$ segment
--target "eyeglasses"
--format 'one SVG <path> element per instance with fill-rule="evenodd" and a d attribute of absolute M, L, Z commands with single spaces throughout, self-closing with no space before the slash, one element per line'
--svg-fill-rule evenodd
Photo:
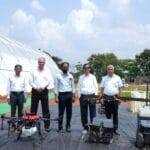
<path fill-rule="evenodd" d="M 90 67 L 85 67 L 82 69 L 90 69 Z"/>

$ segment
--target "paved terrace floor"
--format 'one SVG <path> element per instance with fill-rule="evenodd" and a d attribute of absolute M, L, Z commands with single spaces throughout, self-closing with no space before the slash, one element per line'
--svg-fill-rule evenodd
<path fill-rule="evenodd" d="M 88 144 L 83 142 L 81 137 L 82 137 L 81 133 L 82 129 L 80 121 L 80 113 L 79 106 L 75 106 L 73 107 L 72 126 L 72 132 L 70 133 L 61 133 L 61 134 L 56 132 L 57 127 L 57 123 L 56 122 L 52 122 L 51 126 L 52 130 L 50 133 L 43 133 L 44 138 L 45 138 L 42 142 L 40 141 L 38 136 L 29 138 L 25 138 L 18 141 L 16 141 L 14 136 L 7 137 L 7 130 L 5 129 L 0 131 L 0 150 L 136 150 L 135 146 L 134 146 L 136 127 L 136 116 L 132 114 L 128 111 L 127 107 L 123 105 L 121 105 L 119 111 L 119 120 L 120 122 L 119 131 L 121 135 L 117 137 L 117 136 L 114 137 L 114 141 L 113 143 L 109 145 L 99 144 Z M 57 106 L 55 105 L 50 107 L 52 118 L 58 117 L 57 116 Z"/>

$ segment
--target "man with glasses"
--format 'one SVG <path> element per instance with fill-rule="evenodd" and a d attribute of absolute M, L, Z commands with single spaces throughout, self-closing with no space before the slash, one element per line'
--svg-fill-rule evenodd
<path fill-rule="evenodd" d="M 92 73 L 91 75 L 91 68 L 88 64 L 84 64 L 83 66 L 84 74 L 80 76 L 77 87 L 78 94 L 80 101 L 81 120 L 83 128 L 84 128 L 83 133 L 83 134 L 87 133 L 88 127 L 88 109 L 89 107 L 90 119 L 90 123 L 93 123 L 93 118 L 96 117 L 96 102 L 91 99 L 97 94 L 98 90 L 98 86 L 96 78 Z"/>
<path fill-rule="evenodd" d="M 114 66 L 112 65 L 108 65 L 107 68 L 107 75 L 102 78 L 101 87 L 101 93 L 104 100 L 104 102 L 106 117 L 110 120 L 112 115 L 113 117 L 114 133 L 118 135 L 120 134 L 118 132 L 117 134 L 118 124 L 118 106 L 119 102 L 118 98 L 120 95 L 121 89 L 123 85 L 122 82 L 121 78 L 117 75 L 115 74 L 114 70 Z"/>
<path fill-rule="evenodd" d="M 50 114 L 49 110 L 48 95 L 48 88 L 51 89 L 55 88 L 54 87 L 54 82 L 51 73 L 49 69 L 45 67 L 46 59 L 44 57 L 40 57 L 38 60 L 38 65 L 37 69 L 33 72 L 31 73 L 30 84 L 32 88 L 31 105 L 31 113 L 37 114 L 38 106 L 40 99 L 41 101 L 43 117 L 48 119 L 44 121 L 44 123 L 45 131 L 49 132 L 51 130 L 49 129 L 50 123 Z"/>

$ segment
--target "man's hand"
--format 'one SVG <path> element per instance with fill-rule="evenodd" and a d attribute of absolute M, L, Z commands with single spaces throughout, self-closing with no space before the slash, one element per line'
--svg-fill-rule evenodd
<path fill-rule="evenodd" d="M 98 102 L 102 104 L 104 103 L 103 96 L 101 94 L 98 98 Z"/>
<path fill-rule="evenodd" d="M 74 103 L 76 99 L 76 97 L 74 93 L 72 97 L 72 102 Z"/>
<path fill-rule="evenodd" d="M 80 97 L 82 97 L 78 95 L 78 96 L 75 97 L 80 101 Z"/>
<path fill-rule="evenodd" d="M 104 99 L 102 98 L 101 97 L 100 102 L 103 106 L 104 102 Z"/>
<path fill-rule="evenodd" d="M 119 96 L 115 96 L 114 98 L 116 102 L 117 101 L 120 105 L 121 101 L 118 97 Z"/>
<path fill-rule="evenodd" d="M 28 95 L 25 91 L 24 96 L 24 102 L 25 104 L 28 97 Z"/>
<path fill-rule="evenodd" d="M 59 101 L 57 96 L 55 96 L 55 102 L 58 103 Z"/>
<path fill-rule="evenodd" d="M 10 106 L 10 98 L 7 98 L 7 101 Z"/>

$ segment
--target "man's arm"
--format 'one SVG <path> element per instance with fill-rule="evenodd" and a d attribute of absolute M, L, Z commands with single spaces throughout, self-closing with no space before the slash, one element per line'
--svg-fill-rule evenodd
<path fill-rule="evenodd" d="M 100 93 L 99 100 L 102 104 L 103 103 L 103 99 L 102 101 L 104 94 L 104 77 L 103 77 L 101 82 L 100 85 Z"/>
<path fill-rule="evenodd" d="M 29 80 L 29 84 L 32 88 L 36 89 L 37 88 L 34 82 L 34 74 L 33 71 L 30 75 Z"/>
<path fill-rule="evenodd" d="M 11 84 L 10 81 L 10 77 L 7 82 L 7 101 L 9 105 L 10 103 L 10 88 Z"/>
<path fill-rule="evenodd" d="M 101 98 L 104 94 L 104 77 L 103 77 L 101 82 L 100 85 L 100 90 L 101 88 L 100 92 Z"/>
<path fill-rule="evenodd" d="M 44 90 L 46 88 L 50 90 L 54 89 L 54 80 L 52 76 L 51 72 L 48 68 L 46 72 L 43 72 L 47 75 L 45 75 L 46 79 L 44 80 L 46 80 L 43 85 L 42 84 L 41 90 Z"/>
<path fill-rule="evenodd" d="M 79 98 L 81 94 L 81 77 L 80 75 L 79 80 L 77 84 L 77 94 Z"/>
<path fill-rule="evenodd" d="M 50 71 L 48 77 L 49 78 L 48 81 L 47 85 L 44 87 L 47 88 L 51 91 L 54 91 L 54 79 Z"/>
<path fill-rule="evenodd" d="M 57 75 L 54 81 L 54 88 L 55 98 L 55 102 L 58 103 L 58 83 L 59 85 L 58 81 L 58 77 Z"/>
<path fill-rule="evenodd" d="M 104 87 L 101 87 L 101 93 L 100 91 L 101 94 L 101 98 L 104 94 Z"/>
<path fill-rule="evenodd" d="M 119 90 L 118 97 L 122 96 L 121 95 L 122 87 L 119 87 Z"/>
<path fill-rule="evenodd" d="M 74 79 L 73 76 L 71 81 L 72 87 L 72 91 L 75 95 L 75 88 Z"/>
<path fill-rule="evenodd" d="M 121 78 L 119 76 L 118 85 L 119 90 L 118 97 L 122 96 L 121 95 L 121 93 L 123 86 L 123 84 Z"/>
<path fill-rule="evenodd" d="M 93 80 L 95 89 L 95 95 L 98 95 L 98 85 L 96 77 L 94 76 Z"/>
<path fill-rule="evenodd" d="M 71 85 L 72 83 L 72 91 L 73 93 L 72 102 L 75 102 L 76 97 L 75 92 L 75 88 L 74 79 L 72 75 Z"/>
<path fill-rule="evenodd" d="M 28 81 L 27 83 L 28 80 L 26 76 L 24 78 L 24 97 L 25 99 L 24 101 L 25 103 L 28 96 Z"/>

